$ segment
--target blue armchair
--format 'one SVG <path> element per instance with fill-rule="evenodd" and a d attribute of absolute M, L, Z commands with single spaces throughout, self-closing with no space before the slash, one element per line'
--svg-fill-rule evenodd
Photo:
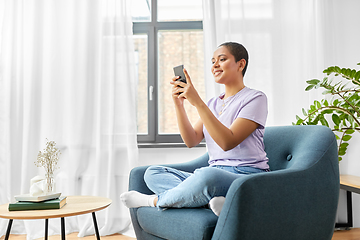
<path fill-rule="evenodd" d="M 231 240 L 237 239 L 246 240 L 311 240 L 330 240 L 333 234 L 339 193 L 339 173 L 337 149 L 337 143 L 334 135 L 330 129 L 322 126 L 283 126 L 279 127 L 266 127 L 264 141 L 271 172 L 247 175 L 234 181 L 231 186 L 226 196 L 226 200 L 219 218 L 210 209 L 199 208 L 168 209 L 164 211 L 149 207 L 135 208 L 129 209 L 133 225 L 138 240 L 165 239 L 208 239 Z M 147 194 L 153 194 L 147 187 L 143 179 L 147 166 L 134 168 L 130 175 L 129 190 L 135 190 Z M 182 170 L 191 172 L 200 167 L 207 166 L 208 155 L 207 154 L 187 163 L 168 165 Z"/>

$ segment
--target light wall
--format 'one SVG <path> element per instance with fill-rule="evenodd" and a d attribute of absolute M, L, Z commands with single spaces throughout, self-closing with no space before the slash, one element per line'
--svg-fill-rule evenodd
<path fill-rule="evenodd" d="M 197 147 L 189 149 L 190 148 L 139 148 L 139 165 L 147 165 L 168 164 L 186 162 L 194 159 L 206 153 L 206 147 Z"/>

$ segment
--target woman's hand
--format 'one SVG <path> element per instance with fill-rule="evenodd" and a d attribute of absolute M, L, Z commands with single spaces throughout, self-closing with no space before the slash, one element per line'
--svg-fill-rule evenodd
<path fill-rule="evenodd" d="M 190 103 L 191 104 L 196 107 L 199 104 L 203 103 L 203 102 L 198 93 L 193 85 L 190 77 L 186 69 L 183 69 L 186 79 L 187 83 L 186 83 L 179 81 L 175 81 L 180 77 L 175 77 L 171 80 L 174 80 L 170 83 L 173 84 L 173 98 L 176 104 L 176 101 L 182 101 L 186 98 Z M 176 100 L 176 98 L 178 99 L 180 100 Z"/>
<path fill-rule="evenodd" d="M 176 76 L 174 77 L 173 77 L 171 82 L 169 83 L 173 85 L 172 88 L 172 97 L 175 104 L 176 105 L 183 106 L 183 103 L 185 98 L 181 97 L 181 99 L 179 96 L 181 92 L 181 88 L 182 89 L 184 88 L 179 87 L 179 84 L 183 82 L 179 81 L 176 80 L 180 78 L 181 77 Z"/>
<path fill-rule="evenodd" d="M 175 106 L 175 108 L 179 130 L 182 138 L 185 143 L 189 148 L 193 147 L 197 145 L 201 142 L 204 137 L 203 132 L 203 124 L 200 118 L 193 126 L 189 120 L 187 114 L 183 105 L 185 99 L 189 100 L 190 103 L 194 105 L 196 98 L 199 102 L 203 102 L 202 101 L 197 92 L 193 86 L 190 78 L 185 69 L 184 70 L 185 75 L 187 83 L 182 82 L 178 81 L 179 77 L 174 77 L 170 83 L 174 86 L 172 86 L 172 96 Z"/>

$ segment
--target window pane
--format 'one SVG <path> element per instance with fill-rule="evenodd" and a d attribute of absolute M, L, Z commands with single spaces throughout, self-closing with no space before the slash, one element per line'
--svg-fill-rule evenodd
<path fill-rule="evenodd" d="M 147 35 L 134 35 L 134 45 L 135 53 L 137 84 L 138 89 L 137 92 L 137 122 L 138 134 L 148 134 L 148 86 L 148 53 L 147 49 L 148 43 Z"/>
<path fill-rule="evenodd" d="M 147 22 L 151 21 L 151 0 L 133 0 L 131 1 L 132 21 L 135 22 Z"/>
<path fill-rule="evenodd" d="M 158 0 L 158 21 L 197 21 L 203 19 L 202 10 L 202 0 L 180 0 L 182 1 L 176 0 Z"/>
<path fill-rule="evenodd" d="M 159 31 L 158 36 L 159 46 L 159 50 L 158 54 L 159 58 L 158 62 L 159 66 L 158 71 L 158 104 L 159 134 L 179 134 L 173 102 L 171 95 L 171 84 L 169 83 L 174 76 L 173 67 L 183 64 L 187 70 L 195 87 L 199 93 L 203 100 L 205 100 L 204 71 L 203 50 L 203 32 L 194 30 L 190 31 Z M 195 108 L 185 101 L 185 108 L 188 114 L 190 121 L 194 124 L 198 119 L 198 114 Z"/>

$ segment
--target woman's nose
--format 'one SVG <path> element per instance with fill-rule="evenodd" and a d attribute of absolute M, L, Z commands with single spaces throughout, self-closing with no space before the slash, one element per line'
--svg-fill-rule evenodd
<path fill-rule="evenodd" d="M 217 60 L 215 63 L 214 61 L 213 68 L 215 68 L 219 67 L 219 62 Z"/>

